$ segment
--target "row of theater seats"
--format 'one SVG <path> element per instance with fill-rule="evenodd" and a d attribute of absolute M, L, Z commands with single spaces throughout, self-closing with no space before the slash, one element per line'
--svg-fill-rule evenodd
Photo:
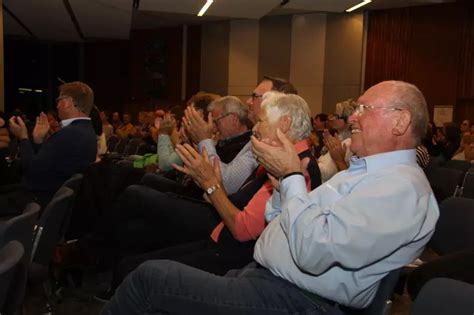
<path fill-rule="evenodd" d="M 454 196 L 468 198 L 474 198 L 474 164 L 472 164 L 468 161 L 454 160 L 450 160 L 446 162 L 434 165 L 430 165 L 424 170 L 438 202 L 441 202 L 445 199 Z"/>
<path fill-rule="evenodd" d="M 40 211 L 40 206 L 35 203 L 28 204 L 22 214 L 0 222 L 0 314 L 14 314 L 21 311 L 27 282 L 31 285 L 44 284 L 52 274 L 50 270 L 51 262 L 57 245 L 64 241 L 64 235 L 70 222 L 73 202 L 83 178 L 82 174 L 76 174 L 63 184 L 43 211 Z M 44 291 L 48 301 L 43 313 L 51 313 L 50 293 Z"/>
<path fill-rule="evenodd" d="M 122 156 L 139 155 L 143 155 L 147 153 L 156 153 L 156 147 L 148 144 L 140 138 L 123 139 L 115 135 L 113 135 L 108 139 L 107 144 L 108 152 L 113 154 L 117 154 Z"/>

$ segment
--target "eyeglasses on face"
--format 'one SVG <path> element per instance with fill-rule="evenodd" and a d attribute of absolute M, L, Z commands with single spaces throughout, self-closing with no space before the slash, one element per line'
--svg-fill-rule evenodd
<path fill-rule="evenodd" d="M 57 103 L 61 100 L 69 97 L 71 96 L 64 95 L 62 96 L 60 96 L 56 98 L 56 103 Z"/>
<path fill-rule="evenodd" d="M 229 112 L 224 114 L 223 114 L 217 117 L 213 118 L 213 122 L 216 123 L 220 120 L 232 114 L 233 113 Z"/>
<path fill-rule="evenodd" d="M 254 93 L 251 94 L 252 101 L 254 101 L 258 98 L 262 98 L 264 96 L 260 94 L 258 94 L 254 92 Z"/>
<path fill-rule="evenodd" d="M 360 115 L 361 115 L 367 110 L 373 110 L 377 109 L 395 111 L 399 111 L 403 110 L 401 108 L 391 107 L 380 107 L 362 104 L 360 103 L 356 103 L 354 104 L 355 108 L 354 112 Z"/>

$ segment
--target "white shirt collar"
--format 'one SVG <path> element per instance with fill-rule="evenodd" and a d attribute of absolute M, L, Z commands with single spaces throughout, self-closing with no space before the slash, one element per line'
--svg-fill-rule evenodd
<path fill-rule="evenodd" d="M 72 123 L 73 121 L 78 120 L 91 120 L 91 118 L 89 117 L 77 117 L 73 118 L 67 119 L 61 121 L 60 123 L 62 128 L 66 127 Z"/>

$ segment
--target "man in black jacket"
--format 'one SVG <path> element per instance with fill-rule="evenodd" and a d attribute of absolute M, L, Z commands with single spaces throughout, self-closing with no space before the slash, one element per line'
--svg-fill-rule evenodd
<path fill-rule="evenodd" d="M 36 201 L 44 208 L 57 190 L 66 180 L 74 174 L 83 171 L 96 160 L 97 140 L 89 115 L 93 106 L 94 96 L 92 89 L 83 82 L 71 82 L 59 86 L 59 96 L 56 100 L 61 126 L 60 130 L 46 139 L 49 129 L 49 125 L 46 114 L 42 113 L 37 117 L 33 133 L 33 145 L 29 139 L 27 129 L 21 117 L 17 116 L 10 119 L 10 132 L 19 139 L 21 160 L 23 171 L 22 183 L 25 190 L 25 202 L 31 198 Z M 22 210 L 16 208 L 17 212 Z M 0 212 L 4 213 L 4 208 Z"/>

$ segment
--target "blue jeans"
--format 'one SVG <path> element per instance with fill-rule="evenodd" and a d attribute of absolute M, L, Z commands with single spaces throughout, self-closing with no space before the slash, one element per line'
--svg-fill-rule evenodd
<path fill-rule="evenodd" d="M 172 261 L 166 260 L 147 261 L 127 277 L 111 301 L 103 308 L 102 315 L 119 314 L 224 314 L 228 315 L 255 314 L 343 314 L 338 308 L 332 306 L 286 281 L 273 275 L 266 269 L 245 268 L 237 271 L 231 271 L 225 276 L 219 276 Z"/>

